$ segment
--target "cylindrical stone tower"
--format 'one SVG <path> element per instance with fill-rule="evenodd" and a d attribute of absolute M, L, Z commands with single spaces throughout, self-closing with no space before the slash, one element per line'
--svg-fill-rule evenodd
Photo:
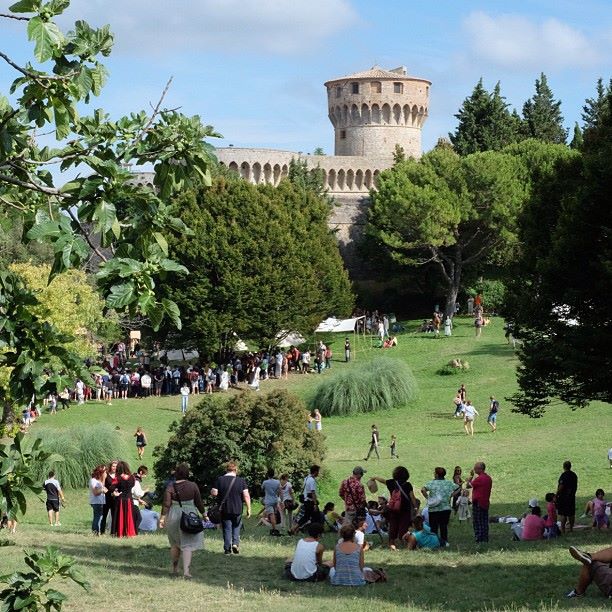
<path fill-rule="evenodd" d="M 386 71 L 375 65 L 371 70 L 360 72 L 326 82 L 329 117 L 335 129 L 335 156 L 392 157 L 396 145 L 400 145 L 407 156 L 418 158 L 421 154 L 421 130 L 428 114 L 430 80 L 408 76 L 405 66 Z"/>

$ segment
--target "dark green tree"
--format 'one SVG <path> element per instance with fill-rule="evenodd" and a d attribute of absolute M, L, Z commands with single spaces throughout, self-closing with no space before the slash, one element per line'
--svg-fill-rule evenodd
<path fill-rule="evenodd" d="M 435 265 L 442 279 L 446 293 L 446 312 L 452 314 L 465 271 L 485 263 L 499 261 L 512 251 L 516 244 L 516 218 L 525 198 L 526 188 L 520 163 L 517 156 L 491 151 L 461 157 L 446 147 L 433 149 L 418 161 L 409 159 L 380 174 L 377 192 L 372 192 L 372 202 L 367 229 L 367 234 L 401 264 L 411 266 Z"/>
<path fill-rule="evenodd" d="M 165 448 L 157 447 L 154 453 L 156 457 L 155 472 L 158 488 L 167 479 L 172 469 L 180 462 L 189 462 L 194 479 L 203 492 L 208 492 L 218 476 L 224 473 L 224 465 L 230 458 L 238 461 L 241 475 L 246 479 L 250 487 L 258 487 L 265 478 L 267 469 L 274 468 L 278 474 L 285 472 L 297 483 L 306 476 L 310 465 L 321 463 L 326 453 L 325 440 L 321 433 L 306 429 L 308 410 L 301 400 L 288 392 L 276 390 L 268 394 L 245 392 L 233 396 L 226 402 L 221 403 L 208 396 L 196 406 L 188 410 L 185 416 L 170 427 L 170 437 Z"/>
<path fill-rule="evenodd" d="M 339 254 L 336 239 L 327 226 L 330 207 L 328 200 L 311 189 L 285 179 L 278 187 L 252 185 L 232 175 L 216 177 L 211 188 L 187 192 L 176 202 L 185 220 L 195 232 L 193 236 L 170 238 L 169 246 L 172 257 L 192 271 L 188 278 L 170 276 L 164 286 L 165 296 L 177 302 L 183 314 L 184 326 L 179 332 L 163 327 L 161 337 L 166 345 L 196 348 L 203 355 L 222 353 L 232 348 L 237 336 L 264 346 L 273 345 L 276 334 L 282 331 L 309 333 L 325 316 L 350 314 L 353 303 L 348 277 Z"/>
<path fill-rule="evenodd" d="M 612 91 L 612 78 L 607 85 L 604 85 L 603 79 L 599 78 L 596 85 L 596 93 L 595 97 L 587 98 L 583 107 L 582 114 L 583 124 L 582 128 L 584 133 L 585 132 L 599 127 L 602 118 L 606 108 L 606 102 L 608 94 Z"/>
<path fill-rule="evenodd" d="M 465 99 L 461 107 L 455 116 L 459 121 L 457 128 L 449 136 L 456 152 L 460 155 L 468 155 L 472 153 L 493 150 L 498 150 L 520 139 L 519 128 L 516 118 L 508 109 L 508 105 L 501 93 L 499 82 L 491 93 L 486 90 L 481 77 L 471 95 Z"/>
<path fill-rule="evenodd" d="M 584 139 L 582 130 L 577 121 L 574 127 L 572 139 L 570 143 L 570 148 L 580 150 L 583 145 Z"/>
<path fill-rule="evenodd" d="M 547 142 L 561 144 L 565 143 L 567 138 L 567 130 L 563 125 L 563 117 L 561 111 L 561 101 L 556 101 L 544 73 L 541 73 L 540 78 L 535 80 L 535 95 L 523 105 L 523 130 L 527 138 L 533 138 Z"/>
<path fill-rule="evenodd" d="M 540 417 L 551 402 L 565 402 L 574 408 L 584 406 L 593 399 L 612 403 L 612 387 L 610 383 L 612 327 L 608 296 L 612 290 L 612 243 L 610 237 L 612 215 L 609 203 L 612 195 L 612 171 L 609 161 L 612 150 L 612 95 L 608 93 L 601 107 L 597 125 L 586 131 L 582 154 L 570 150 L 545 172 L 541 172 L 530 200 L 520 220 L 520 234 L 523 247 L 509 289 L 508 314 L 515 324 L 517 337 L 522 340 L 518 378 L 520 390 L 512 399 L 518 411 Z"/>

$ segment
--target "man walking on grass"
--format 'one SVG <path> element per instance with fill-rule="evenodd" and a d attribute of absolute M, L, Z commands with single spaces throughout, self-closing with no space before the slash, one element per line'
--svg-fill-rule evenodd
<path fill-rule="evenodd" d="M 368 461 L 372 452 L 375 452 L 377 459 L 380 459 L 379 448 L 379 431 L 374 423 L 371 427 L 371 442 L 369 450 L 367 455 L 363 460 Z"/>
<path fill-rule="evenodd" d="M 490 396 L 490 405 L 489 414 L 487 418 L 487 422 L 491 428 L 494 433 L 496 430 L 496 424 L 497 414 L 499 410 L 499 404 L 498 400 L 496 400 L 494 396 Z"/>
<path fill-rule="evenodd" d="M 492 479 L 486 472 L 486 467 L 484 462 L 477 462 L 470 474 L 470 478 L 468 481 L 468 487 L 473 489 L 472 497 L 473 513 L 473 526 L 476 543 L 483 543 L 488 542 L 489 534 L 489 515 L 490 498 L 492 487 Z"/>
<path fill-rule="evenodd" d="M 59 482 L 55 477 L 55 471 L 49 471 L 47 480 L 45 480 L 43 487 L 47 496 L 46 503 L 46 507 L 48 514 L 48 518 L 50 526 L 61 526 L 60 519 L 60 499 L 62 504 L 63 504 L 65 500 L 64 495 Z"/>

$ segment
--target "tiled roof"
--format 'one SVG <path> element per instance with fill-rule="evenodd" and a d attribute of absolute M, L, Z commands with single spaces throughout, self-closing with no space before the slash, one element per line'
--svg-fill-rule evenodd
<path fill-rule="evenodd" d="M 396 72 L 383 69 L 377 65 L 368 70 L 359 72 L 330 80 L 334 81 L 360 79 L 392 79 L 399 80 L 407 78 L 410 78 L 405 71 L 403 72 Z"/>

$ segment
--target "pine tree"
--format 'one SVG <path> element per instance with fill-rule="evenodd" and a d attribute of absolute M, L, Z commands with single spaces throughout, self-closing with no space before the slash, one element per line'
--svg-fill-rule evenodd
<path fill-rule="evenodd" d="M 455 117 L 460 121 L 454 133 L 448 134 L 456 152 L 463 156 L 480 151 L 499 150 L 519 139 L 518 126 L 516 120 L 510 112 L 504 98 L 501 94 L 499 82 L 491 94 L 485 89 L 481 78 L 475 87 L 471 95 L 465 99 L 461 107 Z"/>
<path fill-rule="evenodd" d="M 584 142 L 583 133 L 577 121 L 574 127 L 573 135 L 572 139 L 569 146 L 573 149 L 581 150 Z"/>
<path fill-rule="evenodd" d="M 583 124 L 583 133 L 596 128 L 600 125 L 603 111 L 605 110 L 607 96 L 612 90 L 612 78 L 606 88 L 603 83 L 603 79 L 599 77 L 596 87 L 596 97 L 586 99 L 582 114 Z"/>
<path fill-rule="evenodd" d="M 568 131 L 563 125 L 563 117 L 561 111 L 561 101 L 556 101 L 548 84 L 545 74 L 541 72 L 540 79 L 535 80 L 535 95 L 523 105 L 523 128 L 525 137 L 534 138 L 546 142 L 561 144 L 566 142 Z"/>

